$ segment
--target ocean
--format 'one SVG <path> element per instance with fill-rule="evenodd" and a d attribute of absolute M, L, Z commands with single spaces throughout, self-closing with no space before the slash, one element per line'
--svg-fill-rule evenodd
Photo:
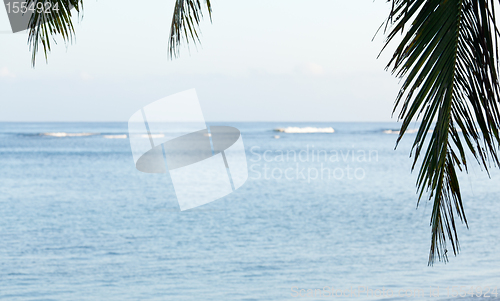
<path fill-rule="evenodd" d="M 461 251 L 456 258 L 450 249 L 449 263 L 427 264 L 430 241 L 430 203 L 423 199 L 418 209 L 415 183 L 418 170 L 411 172 L 412 159 L 409 155 L 415 133 L 410 131 L 395 151 L 398 123 L 249 123 L 213 122 L 209 125 L 229 125 L 240 129 L 245 149 L 250 177 L 242 187 L 221 199 L 187 211 L 180 212 L 170 174 L 144 174 L 135 168 L 127 133 L 127 123 L 0 123 L 0 300 L 324 300 L 335 299 L 378 300 L 467 300 L 486 294 L 493 300 L 500 300 L 500 173 L 493 168 L 491 178 L 469 157 L 469 174 L 459 174 L 469 229 L 458 222 Z M 273 130 L 288 127 L 334 128 L 335 133 L 286 133 Z"/>

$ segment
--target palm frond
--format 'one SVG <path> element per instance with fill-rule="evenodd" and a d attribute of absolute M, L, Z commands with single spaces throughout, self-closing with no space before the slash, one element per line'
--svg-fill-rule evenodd
<path fill-rule="evenodd" d="M 71 10 L 74 8 L 78 14 L 80 13 L 83 7 L 83 0 L 27 0 L 27 6 L 35 5 L 37 8 L 42 2 L 44 9 L 42 11 L 36 10 L 33 13 L 30 19 L 28 27 L 28 43 L 32 52 L 32 65 L 35 66 L 37 53 L 40 45 L 42 45 L 46 60 L 48 60 L 48 54 L 51 49 L 51 39 L 55 44 L 55 36 L 61 35 L 65 43 L 72 42 L 74 37 L 74 29 L 72 21 L 72 14 Z"/>
<path fill-rule="evenodd" d="M 202 5 L 200 0 L 177 0 L 175 7 L 171 25 L 169 43 L 169 56 L 171 59 L 179 56 L 180 52 L 180 44 L 184 38 L 188 46 L 191 39 L 195 45 L 200 41 L 198 33 L 199 29 L 199 25 L 203 17 L 202 10 Z M 210 0 L 204 0 L 211 21 L 212 10 Z"/>
<path fill-rule="evenodd" d="M 455 220 L 457 216 L 468 228 L 456 169 L 467 171 L 467 149 L 487 172 L 492 164 L 496 166 L 500 164 L 498 156 L 500 117 L 498 106 L 499 96 L 497 39 L 499 34 L 495 24 L 494 0 L 392 0 L 393 7 L 387 22 L 393 26 L 387 37 L 386 46 L 402 31 L 403 37 L 387 66 L 396 76 L 405 79 L 397 97 L 394 110 L 401 109 L 398 118 L 403 121 L 397 142 L 399 143 L 412 121 L 420 121 L 419 129 L 410 155 L 414 156 L 413 170 L 423 149 L 427 148 L 421 164 L 417 180 L 419 195 L 417 206 L 425 192 L 433 202 L 431 221 L 431 243 L 429 257 L 429 266 L 437 260 L 447 261 L 447 241 L 451 244 L 453 252 L 456 256 L 460 248 Z"/>

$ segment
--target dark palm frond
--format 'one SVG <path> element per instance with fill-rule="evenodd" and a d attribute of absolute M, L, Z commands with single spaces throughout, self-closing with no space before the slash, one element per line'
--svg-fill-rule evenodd
<path fill-rule="evenodd" d="M 386 46 L 395 38 L 398 32 L 404 33 L 402 39 L 387 67 L 404 81 L 396 100 L 395 109 L 400 108 L 399 118 L 403 121 L 397 142 L 399 143 L 412 121 L 421 121 L 411 153 L 414 157 L 413 169 L 423 149 L 427 148 L 423 158 L 417 180 L 420 201 L 424 193 L 428 193 L 429 199 L 433 201 L 431 220 L 431 242 L 429 258 L 430 266 L 437 260 L 447 261 L 447 244 L 448 240 L 455 255 L 460 251 L 455 220 L 457 216 L 467 225 L 456 169 L 467 171 L 466 149 L 470 151 L 477 162 L 488 172 L 491 165 L 499 166 L 498 156 L 500 117 L 498 106 L 499 96 L 497 39 L 499 34 L 495 24 L 494 0 L 392 0 L 393 7 L 388 21 L 392 26 Z"/>
<path fill-rule="evenodd" d="M 171 59 L 179 56 L 180 48 L 179 50 L 183 37 L 185 40 L 188 45 L 191 38 L 194 44 L 201 41 L 198 34 L 199 29 L 199 25 L 203 16 L 202 11 L 202 5 L 200 0 L 177 0 L 174 10 L 170 32 L 169 45 L 169 56 Z M 204 0 L 211 21 L 212 10 L 210 0 Z"/>
<path fill-rule="evenodd" d="M 42 45 L 46 61 L 51 48 L 51 39 L 55 42 L 54 36 L 61 35 L 65 43 L 72 42 L 74 37 L 74 29 L 72 21 L 72 14 L 71 10 L 74 8 L 77 13 L 80 13 L 83 7 L 83 0 L 27 0 L 27 6 L 41 7 L 45 8 L 41 11 L 35 9 L 31 16 L 28 27 L 29 34 L 28 37 L 28 43 L 32 52 L 32 65 L 35 66 L 37 52 L 40 45 Z"/>

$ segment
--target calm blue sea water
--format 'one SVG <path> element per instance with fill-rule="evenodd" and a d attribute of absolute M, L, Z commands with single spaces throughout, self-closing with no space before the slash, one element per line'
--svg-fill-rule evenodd
<path fill-rule="evenodd" d="M 446 287 L 463 286 L 465 290 L 497 286 L 500 294 L 500 172 L 493 171 L 490 179 L 473 163 L 470 174 L 460 176 L 470 230 L 459 224 L 462 253 L 457 257 L 451 256 L 448 264 L 440 263 L 427 267 L 430 233 L 429 221 L 431 205 L 425 202 L 416 210 L 415 174 L 410 173 L 412 160 L 408 158 L 412 134 L 394 151 L 396 136 L 383 131 L 398 128 L 394 123 L 222 123 L 213 125 L 231 125 L 241 129 L 250 170 L 248 182 L 237 191 L 219 200 L 192 210 L 180 212 L 169 175 L 143 174 L 135 169 L 128 140 L 119 138 L 127 132 L 126 123 L 0 123 L 0 300 L 303 300 L 297 296 L 300 290 L 330 287 L 336 290 L 362 287 L 372 290 L 386 290 L 383 296 L 371 297 L 365 293 L 345 299 L 408 300 L 397 296 L 400 290 L 409 295 L 422 289 L 426 296 L 412 298 L 416 300 L 456 299 L 447 295 Z M 288 134 L 272 132 L 275 127 L 334 127 L 335 134 Z M 60 137 L 43 134 L 44 133 L 95 133 L 90 136 Z M 439 287 L 439 297 L 429 297 L 430 288 Z M 325 293 L 318 300 L 335 299 Z M 294 151 L 303 157 L 293 157 Z M 395 295 L 389 298 L 389 288 Z"/>

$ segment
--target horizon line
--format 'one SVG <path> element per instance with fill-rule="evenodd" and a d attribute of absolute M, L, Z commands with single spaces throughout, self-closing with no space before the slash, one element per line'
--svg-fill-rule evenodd
<path fill-rule="evenodd" d="M 294 121 L 290 120 L 286 121 L 230 121 L 222 120 L 216 121 L 213 120 L 204 122 L 208 123 L 220 122 L 239 123 L 280 123 L 284 122 L 293 123 L 392 123 L 399 123 L 402 121 L 354 121 L 356 120 L 350 121 Z M 81 121 L 83 120 L 75 121 L 4 121 L 0 120 L 0 123 L 126 123 L 129 121 Z"/>

